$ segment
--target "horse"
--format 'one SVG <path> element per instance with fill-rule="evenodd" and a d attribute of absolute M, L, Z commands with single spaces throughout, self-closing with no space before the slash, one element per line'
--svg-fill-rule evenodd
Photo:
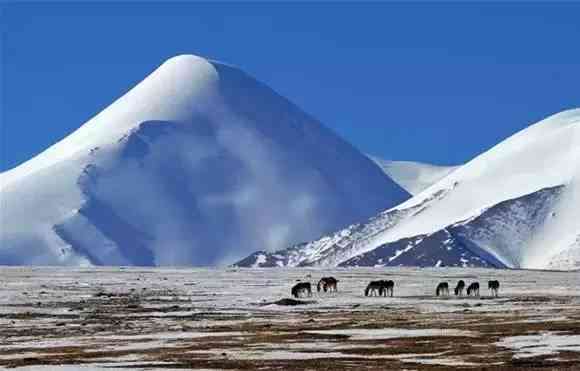
<path fill-rule="evenodd" d="M 436 296 L 449 296 L 449 286 L 447 282 L 440 282 L 436 288 Z"/>
<path fill-rule="evenodd" d="M 379 296 L 381 296 L 383 291 L 383 282 L 381 281 L 371 281 L 367 286 L 365 290 L 365 296 L 374 296 L 372 295 L 378 293 Z"/>
<path fill-rule="evenodd" d="M 383 287 L 381 288 L 385 291 L 382 292 L 386 295 L 383 296 L 388 296 L 393 297 L 394 289 L 394 281 L 390 280 L 382 280 Z"/>
<path fill-rule="evenodd" d="M 500 285 L 499 281 L 497 280 L 492 280 L 488 281 L 488 289 L 491 290 L 492 296 L 496 296 L 497 298 Z"/>
<path fill-rule="evenodd" d="M 470 296 L 473 294 L 473 296 L 479 296 L 480 294 L 479 292 L 480 286 L 478 282 L 474 282 L 470 284 L 467 289 L 467 295 Z"/>
<path fill-rule="evenodd" d="M 321 292 L 321 288 L 324 292 L 330 291 L 331 292 L 336 292 L 337 290 L 337 284 L 339 281 L 333 277 L 322 277 L 318 283 L 317 286 L 317 292 Z"/>
<path fill-rule="evenodd" d="M 463 280 L 459 280 L 454 290 L 455 295 L 458 296 L 463 296 L 463 291 L 465 287 L 466 286 L 464 281 Z"/>
<path fill-rule="evenodd" d="M 376 281 L 371 281 L 365 290 L 365 296 L 372 296 L 374 292 L 375 294 L 378 293 L 378 296 L 393 296 L 394 288 L 394 282 L 391 280 L 380 280 Z"/>
<path fill-rule="evenodd" d="M 299 298 L 302 293 L 307 292 L 307 294 L 310 298 L 312 295 L 311 284 L 308 282 L 301 282 L 299 283 L 298 283 L 292 287 L 291 292 L 292 296 Z"/>

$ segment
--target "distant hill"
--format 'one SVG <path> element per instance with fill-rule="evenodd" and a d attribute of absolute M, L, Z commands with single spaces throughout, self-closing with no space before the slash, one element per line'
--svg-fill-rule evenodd
<path fill-rule="evenodd" d="M 580 108 L 554 115 L 521 131 L 430 185 L 402 204 L 384 211 L 367 220 L 310 242 L 300 244 L 278 251 L 257 251 L 236 264 L 242 266 L 483 266 L 516 268 L 573 270 L 580 267 L 580 146 Z M 401 180 L 401 174 L 424 174 L 424 166 L 411 166 L 412 172 L 399 165 L 387 165 L 386 171 L 402 184 L 411 179 L 426 178 L 421 176 Z M 418 183 L 409 182 L 407 186 L 415 187 Z"/>

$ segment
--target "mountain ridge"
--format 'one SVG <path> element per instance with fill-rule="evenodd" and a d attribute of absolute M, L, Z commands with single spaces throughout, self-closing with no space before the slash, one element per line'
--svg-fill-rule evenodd
<path fill-rule="evenodd" d="M 325 241 L 333 238 L 329 236 L 302 245 L 304 250 L 317 251 L 337 251 L 339 259 L 323 261 L 319 255 L 314 261 L 304 260 L 296 264 L 335 266 L 393 243 L 438 233 L 451 227 L 462 232 L 461 243 L 489 264 L 515 268 L 575 269 L 580 263 L 580 228 L 575 222 L 580 216 L 580 187 L 578 183 L 580 168 L 568 165 L 580 163 L 580 109 L 575 109 L 553 115 L 511 136 L 396 207 L 386 210 L 353 228 L 364 231 L 349 242 L 342 242 L 329 247 Z M 393 224 L 388 222 L 395 215 L 403 215 Z M 347 229 L 334 234 L 351 236 Z M 249 256 L 244 261 L 253 265 Z M 389 260 L 395 255 L 380 257 Z M 261 260 L 268 260 L 269 256 L 263 256 Z M 418 266 L 424 263 L 414 261 Z"/>

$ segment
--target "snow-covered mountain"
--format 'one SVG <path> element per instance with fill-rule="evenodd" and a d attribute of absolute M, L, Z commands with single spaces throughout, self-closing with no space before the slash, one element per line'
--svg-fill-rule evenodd
<path fill-rule="evenodd" d="M 580 110 L 576 109 L 557 114 L 535 124 L 509 138 L 462 166 L 402 204 L 382 212 L 361 224 L 356 224 L 320 239 L 275 252 L 258 251 L 236 264 L 243 266 L 293 266 L 302 265 L 325 266 L 373 266 L 412 265 L 485 266 L 548 269 L 577 269 L 580 265 Z"/>
<path fill-rule="evenodd" d="M 214 265 L 237 259 L 259 248 L 274 250 L 327 233 L 368 217 L 408 199 L 410 195 L 390 179 L 371 160 L 281 96 L 236 68 L 190 55 L 183 55 L 168 60 L 141 83 L 67 137 L 29 161 L 0 175 L 0 264 L 84 265 Z"/>
<path fill-rule="evenodd" d="M 413 195 L 417 194 L 434 184 L 458 168 L 460 166 L 442 166 L 410 161 L 395 161 L 382 159 L 375 156 L 369 156 L 376 164 L 380 166 L 387 175 L 403 188 Z"/>

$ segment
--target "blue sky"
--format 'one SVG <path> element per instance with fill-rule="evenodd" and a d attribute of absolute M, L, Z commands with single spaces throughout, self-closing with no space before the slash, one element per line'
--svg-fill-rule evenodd
<path fill-rule="evenodd" d="M 112 2 L 17 3 L 3 2 L 1 6 L 1 65 L 0 170 L 11 168 L 37 154 L 81 125 L 127 91 L 166 59 L 176 54 L 191 53 L 237 65 L 301 107 L 365 152 L 391 159 L 427 161 L 439 164 L 457 164 L 468 160 L 511 134 L 552 113 L 580 105 L 580 3 L 543 4 L 539 3 L 320 3 L 134 3 L 116 4 Z"/>

